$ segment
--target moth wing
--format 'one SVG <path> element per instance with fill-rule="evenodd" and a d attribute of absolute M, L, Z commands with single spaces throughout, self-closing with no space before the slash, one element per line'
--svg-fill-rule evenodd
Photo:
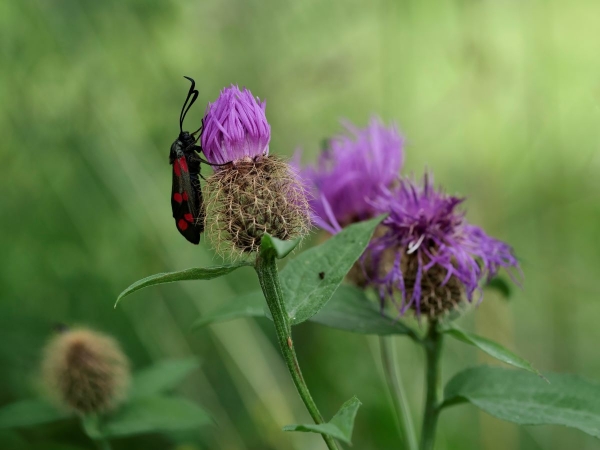
<path fill-rule="evenodd" d="M 198 221 L 198 195 L 192 181 L 185 157 L 181 157 L 173 161 L 173 173 L 171 203 L 173 215 L 177 229 L 190 243 L 197 244 L 200 242 L 200 235 L 203 230 L 203 220 L 200 227 Z M 198 189 L 201 197 L 201 192 L 198 185 Z"/>

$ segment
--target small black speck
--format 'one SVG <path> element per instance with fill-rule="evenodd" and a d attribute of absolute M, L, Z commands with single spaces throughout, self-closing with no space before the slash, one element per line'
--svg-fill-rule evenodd
<path fill-rule="evenodd" d="M 325 277 L 325 272 L 319 272 L 319 277 L 322 281 Z"/>

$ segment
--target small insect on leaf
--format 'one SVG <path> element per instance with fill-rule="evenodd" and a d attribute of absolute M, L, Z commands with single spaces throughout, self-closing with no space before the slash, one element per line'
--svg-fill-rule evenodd
<path fill-rule="evenodd" d="M 322 281 L 325 277 L 325 272 L 319 272 L 319 277 Z"/>

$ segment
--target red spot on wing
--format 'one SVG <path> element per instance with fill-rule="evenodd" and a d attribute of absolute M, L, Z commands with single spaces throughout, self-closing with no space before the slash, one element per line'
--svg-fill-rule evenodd
<path fill-rule="evenodd" d="M 180 219 L 177 223 L 178 228 L 182 231 L 184 231 L 188 228 L 188 224 L 184 219 Z"/>
<path fill-rule="evenodd" d="M 173 200 L 178 203 L 182 203 L 183 198 L 184 199 L 187 200 L 187 196 L 184 192 L 184 196 L 182 199 L 182 195 L 180 193 L 177 193 L 173 194 Z"/>
<path fill-rule="evenodd" d="M 184 219 L 189 222 L 192 223 L 193 221 L 193 215 L 191 213 L 188 213 L 184 214 Z"/>
<path fill-rule="evenodd" d="M 188 196 L 187 192 L 184 192 L 182 198 L 185 201 L 187 201 L 189 197 Z"/>
<path fill-rule="evenodd" d="M 182 157 L 178 159 L 179 164 L 181 168 L 184 172 L 188 172 L 189 171 L 186 159 L 184 158 L 186 157 Z"/>

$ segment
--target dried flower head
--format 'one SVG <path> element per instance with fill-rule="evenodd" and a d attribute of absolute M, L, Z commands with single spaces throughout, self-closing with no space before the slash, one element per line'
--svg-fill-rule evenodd
<path fill-rule="evenodd" d="M 372 201 L 395 182 L 403 164 L 403 139 L 398 132 L 395 124 L 387 127 L 375 116 L 364 129 L 358 128 L 347 122 L 345 126 L 350 135 L 343 134 L 333 137 L 320 156 L 317 167 L 307 167 L 302 170 L 302 177 L 313 187 L 313 196 L 310 203 L 314 213 L 313 221 L 316 225 L 334 235 L 349 224 L 371 218 L 376 214 Z"/>
<path fill-rule="evenodd" d="M 53 338 L 45 348 L 42 366 L 42 371 L 45 383 L 53 398 L 64 408 L 83 414 L 104 412 L 113 409 L 121 403 L 125 398 L 130 376 L 128 360 L 115 340 L 103 334 L 82 328 L 65 331 Z"/>
<path fill-rule="evenodd" d="M 373 204 L 377 211 L 390 213 L 383 223 L 387 231 L 371 241 L 363 258 L 368 258 L 377 275 L 370 280 L 379 290 L 381 299 L 390 298 L 395 301 L 395 292 L 401 293 L 400 313 L 405 313 L 410 307 L 419 315 L 423 314 L 431 318 L 435 318 L 457 306 L 464 296 L 471 302 L 475 292 L 480 290 L 480 283 L 485 277 L 489 279 L 497 274 L 500 268 L 519 268 L 511 246 L 503 242 L 490 237 L 480 228 L 465 221 L 464 213 L 456 210 L 464 199 L 448 195 L 434 188 L 432 178 L 426 174 L 421 185 L 411 180 L 402 180 L 397 187 L 382 194 Z"/>
<path fill-rule="evenodd" d="M 296 238 L 306 234 L 310 226 L 309 211 L 305 188 L 294 170 L 285 162 L 267 154 L 270 137 L 270 128 L 265 115 L 265 103 L 259 103 L 246 88 L 241 92 L 235 85 L 223 90 L 217 101 L 209 105 L 204 121 L 205 126 L 202 138 L 203 151 L 209 163 L 222 165 L 215 166 L 215 173 L 208 178 L 205 185 L 207 210 L 206 219 L 206 228 L 219 253 L 236 256 L 255 252 L 259 248 L 262 236 L 266 233 L 283 240 Z"/>
<path fill-rule="evenodd" d="M 258 156 L 269 155 L 270 127 L 265 115 L 266 103 L 252 96 L 251 92 L 244 87 L 242 91 L 236 85 L 232 85 L 222 90 L 218 99 L 213 103 L 209 103 L 205 115 L 201 142 L 204 155 L 209 163 L 221 164 Z"/>

